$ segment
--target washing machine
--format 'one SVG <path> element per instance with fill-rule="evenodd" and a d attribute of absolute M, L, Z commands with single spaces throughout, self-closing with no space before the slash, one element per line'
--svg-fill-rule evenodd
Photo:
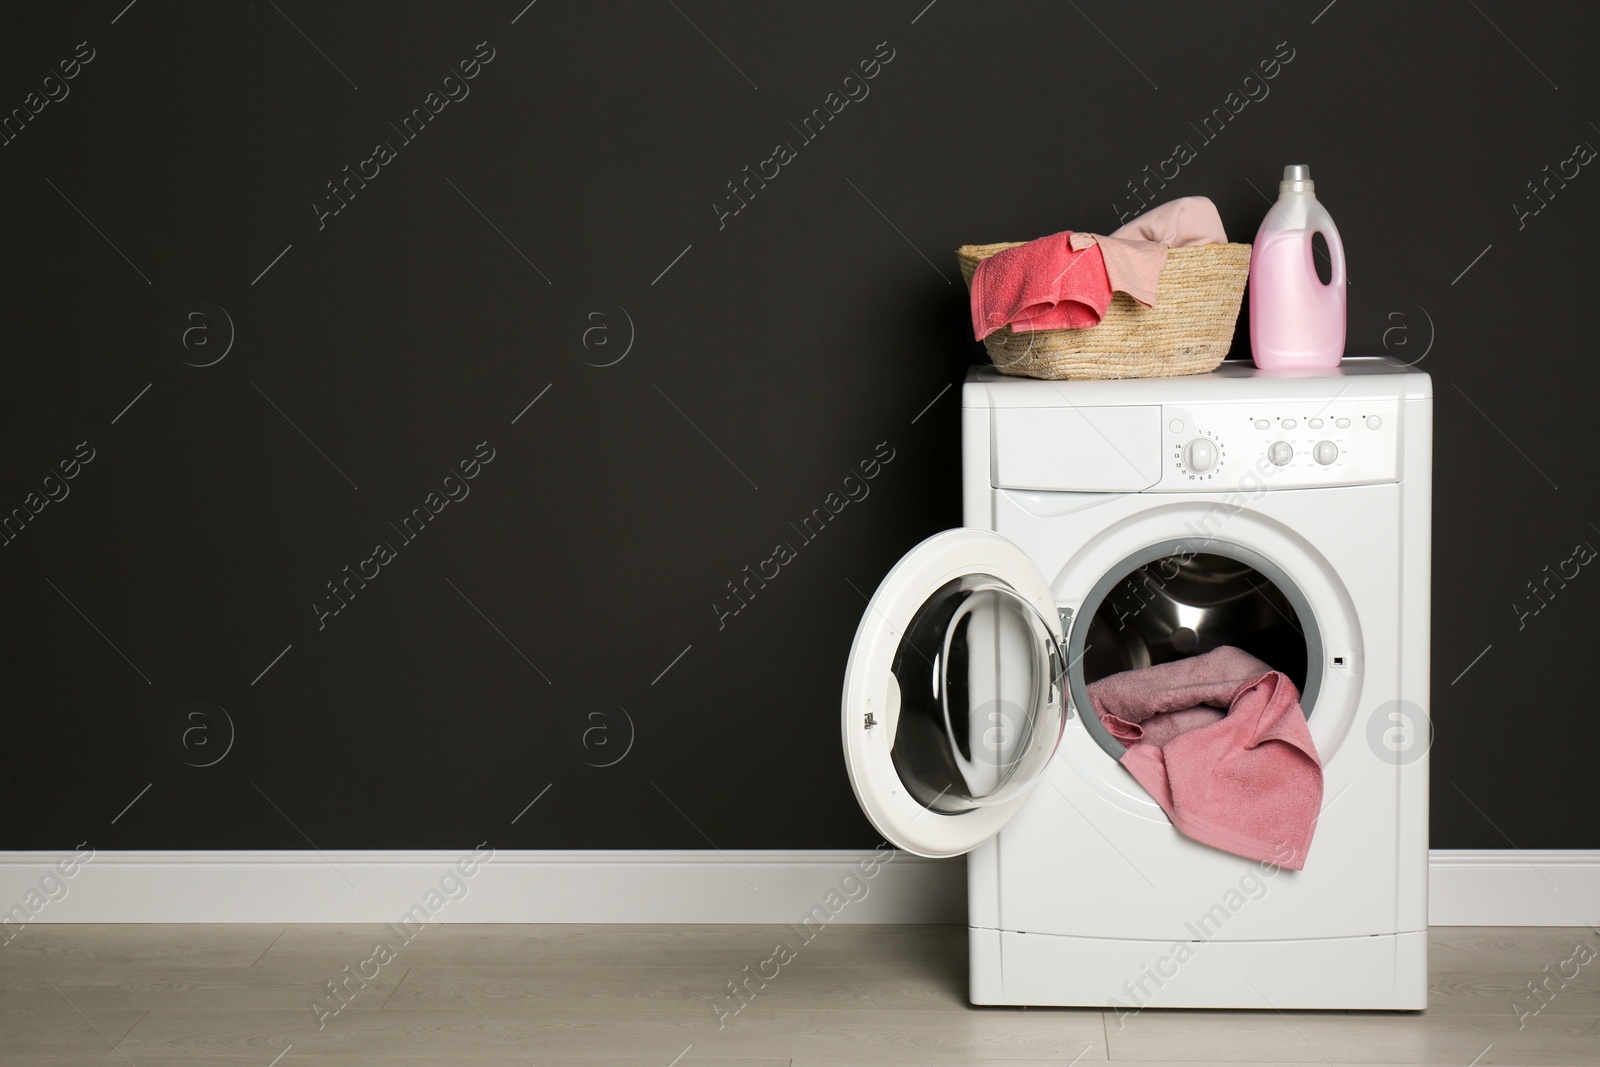
<path fill-rule="evenodd" d="M 849 658 L 843 696 L 843 744 L 851 781 L 865 814 L 892 845 L 929 858 L 967 854 L 971 1001 L 976 1004 L 1109 1007 L 1123 1014 L 1151 1007 L 1274 1009 L 1423 1009 L 1426 1004 L 1429 646 L 1432 391 L 1429 376 L 1387 359 L 1353 358 L 1313 375 L 1228 363 L 1206 376 L 1108 381 L 1038 381 L 974 368 L 963 385 L 963 528 L 931 536 L 893 567 L 868 603 Z M 1244 648 L 1294 680 L 1323 769 L 1322 807 L 1301 871 L 1239 857 L 1184 837 L 1119 761 L 1123 749 L 1094 715 L 1085 687 L 1106 675 L 1203 653 L 1223 644 Z"/>

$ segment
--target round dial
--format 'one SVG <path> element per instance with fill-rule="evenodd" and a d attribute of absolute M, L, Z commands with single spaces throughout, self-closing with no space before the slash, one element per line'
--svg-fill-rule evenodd
<path fill-rule="evenodd" d="M 1338 446 L 1334 442 L 1327 440 L 1316 442 L 1313 452 L 1316 462 L 1322 465 L 1332 464 L 1338 458 L 1339 452 Z"/>
<path fill-rule="evenodd" d="M 1182 459 L 1187 469 L 1195 473 L 1204 473 L 1215 466 L 1218 458 L 1216 444 L 1208 438 L 1195 438 L 1184 447 Z"/>
<path fill-rule="evenodd" d="M 1272 463 L 1278 466 L 1285 466 L 1292 460 L 1294 452 L 1292 445 L 1284 441 L 1277 441 L 1270 445 L 1268 451 L 1268 457 Z"/>

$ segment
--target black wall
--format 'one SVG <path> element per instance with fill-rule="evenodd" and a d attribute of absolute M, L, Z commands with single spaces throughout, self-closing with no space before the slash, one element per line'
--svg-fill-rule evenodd
<path fill-rule="evenodd" d="M 1598 144 L 1593 9 L 1556 4 L 1109 4 L 712 4 L 709 0 L 348 5 L 98 0 L 0 15 L 0 110 L 62 96 L 9 129 L 0 167 L 6 210 L 0 509 L 40 507 L 0 548 L 6 772 L 0 779 L 1 848 L 460 848 L 808 848 L 872 846 L 838 755 L 838 685 L 865 594 L 913 542 L 959 521 L 957 382 L 976 354 L 952 249 L 962 243 L 1114 228 L 1134 182 L 1187 141 L 1197 155 L 1160 195 L 1210 195 L 1236 240 L 1250 241 L 1285 162 L 1309 162 L 1351 259 L 1349 351 L 1420 359 L 1437 392 L 1433 841 L 1436 847 L 1599 847 L 1588 777 L 1561 771 L 1600 742 L 1591 684 L 1600 578 L 1575 561 L 1539 611 L 1526 586 L 1600 538 L 1589 430 L 1596 382 L 1594 243 L 1600 185 L 1573 147 Z M 876 456 L 870 488 L 807 544 L 793 526 Z M 808 144 L 794 126 L 876 56 L 875 78 Z M 737 615 L 726 587 L 783 541 L 797 554 Z M 796 155 L 734 216 L 728 187 L 782 142 Z M 456 94 L 409 142 L 396 127 L 433 92 Z M 326 588 L 348 566 L 378 573 L 340 609 Z M 393 526 L 433 493 L 440 511 L 410 543 Z M 1255 95 L 1209 143 L 1190 124 Z M 342 207 L 326 188 L 347 166 L 371 176 Z M 1561 167 L 1538 214 L 1528 187 Z M 81 51 L 73 79 L 44 81 Z M 443 80 L 478 53 L 471 81 Z"/>

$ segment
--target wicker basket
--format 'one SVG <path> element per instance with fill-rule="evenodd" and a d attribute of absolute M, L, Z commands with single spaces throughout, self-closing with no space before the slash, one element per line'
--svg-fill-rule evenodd
<path fill-rule="evenodd" d="M 1013 333 L 1009 325 L 988 336 L 983 342 L 997 370 L 1011 375 L 1050 379 L 1102 379 L 1173 376 L 1211 372 L 1223 361 L 1230 349 L 1248 272 L 1251 247 L 1242 243 L 1170 248 L 1159 282 L 1159 305 L 1149 309 L 1117 290 L 1101 323 L 1095 327 Z M 957 251 L 962 274 L 969 287 L 979 262 L 1022 241 L 960 247 Z"/>

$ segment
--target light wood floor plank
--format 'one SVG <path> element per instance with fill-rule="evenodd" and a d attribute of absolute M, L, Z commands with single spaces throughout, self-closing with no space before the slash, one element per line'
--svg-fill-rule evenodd
<path fill-rule="evenodd" d="M 1149 1011 L 1128 1018 L 1120 1030 L 1115 1016 L 1109 1017 L 1108 1036 L 1113 1059 L 1205 1059 L 1242 1063 L 1402 1062 L 1413 1063 L 1497 1064 L 1530 1062 L 1553 1067 L 1591 1067 L 1600 1062 L 1600 1035 L 1587 1031 L 1590 1021 L 1567 1016 L 1563 1025 L 1550 1016 L 1520 1031 L 1512 1015 L 1409 1014 L 1373 1013 Z"/>
<path fill-rule="evenodd" d="M 511 1047 L 476 1013 L 464 1006 L 459 1009 L 409 1013 L 345 1012 L 327 1020 L 321 1029 L 311 1010 L 278 1010 L 249 1008 L 226 1011 L 172 1007 L 154 1008 L 117 1047 L 136 1063 L 254 1052 L 264 1063 L 292 1044 L 296 1057 L 339 1054 L 373 1056 L 397 1055 L 472 1056 L 505 1052 Z"/>
<path fill-rule="evenodd" d="M 694 1007 L 593 1011 L 552 1011 L 538 1004 L 482 1004 L 463 1000 L 454 1008 L 429 1008 L 336 1016 L 319 1031 L 310 1012 L 246 1010 L 222 1013 L 174 1008 L 154 1008 L 117 1047 L 135 1062 L 258 1051 L 270 1057 L 292 1043 L 296 1057 L 340 1054 L 383 1056 L 423 1053 L 469 1056 L 511 1048 L 537 1063 L 587 1056 L 617 1057 L 665 1053 L 663 1064 L 691 1044 L 697 1059 L 755 1059 L 794 1055 L 903 1057 L 986 1061 L 994 1059 L 1068 1060 L 1088 1050 L 1082 1062 L 1104 1060 L 1103 1027 L 1099 1011 L 1019 1012 L 1001 1020 L 974 1013 L 900 1011 L 891 1016 L 868 1005 L 830 1010 L 747 1012 L 723 1025 L 706 1010 Z"/>
<path fill-rule="evenodd" d="M 200 925 L 188 926 L 121 924 L 110 925 L 88 924 L 59 925 L 31 924 L 0 949 L 0 981 L 35 974 L 44 969 L 56 974 L 112 966 L 122 970 L 158 971 L 181 968 L 241 968 L 253 965 L 284 930 L 283 925 Z"/>
<path fill-rule="evenodd" d="M 909 967 L 904 963 L 868 961 L 859 967 L 807 967 L 802 956 L 769 980 L 762 980 L 758 961 L 749 961 L 752 972 L 729 965 L 707 967 L 619 966 L 585 967 L 571 964 L 479 967 L 468 964 L 421 964 L 413 968 L 388 1002 L 386 1010 L 446 1004 L 459 999 L 458 989 L 477 1002 L 537 1001 L 550 1010 L 660 1007 L 676 1003 L 715 1005 L 731 1012 L 746 1003 L 748 1011 L 809 1009 L 860 1006 L 863 993 L 877 1007 L 885 1011 L 942 1009 L 962 1012 L 968 1006 L 965 968 Z M 729 991 L 729 983 L 736 983 L 743 996 Z"/>
<path fill-rule="evenodd" d="M 134 1028 L 144 1015 L 145 1011 L 77 1009 L 58 997 L 56 1002 L 59 1006 L 10 1009 L 0 1012 L 0 1051 L 21 1055 L 27 1053 L 56 1053 L 72 1055 L 81 1059 L 108 1055 L 115 1044 Z"/>
<path fill-rule="evenodd" d="M 649 1010 L 568 1013 L 556 1018 L 485 1011 L 494 1024 L 534 1060 L 572 1055 L 593 1039 L 620 1050 L 641 1039 L 668 1046 L 678 1037 L 694 1042 L 696 1053 L 708 1056 L 750 1056 L 779 1051 L 795 1056 L 864 1057 L 881 1061 L 926 1058 L 936 1062 L 986 1062 L 999 1059 L 1025 1059 L 1061 1063 L 1080 1057 L 1082 1063 L 1105 1061 L 1104 1030 L 1099 1011 L 1085 1010 L 1009 1012 L 1001 1019 L 984 1012 L 899 1011 L 892 1014 L 865 1005 L 851 1008 L 760 1012 L 754 1006 L 721 1027 L 709 1013 Z"/>
<path fill-rule="evenodd" d="M 433 1055 L 307 1055 L 303 1062 L 319 1067 L 529 1067 L 528 1060 L 509 1050 L 503 1053 L 472 1052 L 468 1058 Z M 668 1067 L 671 1057 L 629 1056 L 585 1056 L 537 1061 L 535 1067 Z M 185 1067 L 268 1067 L 258 1053 L 235 1053 L 152 1061 L 157 1064 L 175 1063 Z M 699 1064 L 712 1064 L 716 1067 L 789 1067 L 791 1060 L 787 1056 L 726 1059 L 696 1058 L 692 1049 L 677 1067 L 695 1067 Z M 82 1056 L 30 1054 L 4 1058 L 5 1067 L 81 1067 L 85 1060 Z M 300 1047 L 293 1047 L 276 1067 L 289 1067 L 301 1053 Z M 123 1060 L 112 1053 L 107 1060 L 95 1060 L 105 1067 L 126 1067 Z M 1018 1067 L 1008 1063 L 986 1063 L 984 1067 Z M 883 1061 L 856 1060 L 851 1062 L 865 1066 Z M 136 1060 L 136 1067 L 151 1067 L 150 1063 Z M 1040 1067 L 1039 1061 L 1028 1061 L 1025 1067 Z M 921 1060 L 906 1061 L 925 1066 Z"/>
<path fill-rule="evenodd" d="M 223 1011 L 237 1007 L 303 1009 L 315 995 L 328 996 L 322 984 L 339 976 L 334 972 L 288 975 L 254 974 L 247 969 L 230 969 L 225 975 L 213 970 L 176 970 L 157 973 L 144 968 L 118 973 L 107 967 L 50 969 L 47 983 L 45 975 L 0 979 L 0 1006 L 7 1009 L 63 1006 L 62 992 L 89 1015 L 98 1010 L 123 1010 L 143 1012 L 154 1007 L 176 1004 Z M 403 966 L 398 974 L 384 976 L 351 1004 L 349 1010 L 379 1010 L 404 976 Z"/>
<path fill-rule="evenodd" d="M 1112 1061 L 1134 1067 L 1301 1063 L 1347 1065 L 1600 1067 L 1600 959 L 1538 1000 L 1529 999 L 1526 982 L 1543 980 L 1572 956 L 1574 944 L 1600 945 L 1595 930 L 1449 929 L 1431 931 L 1431 1008 L 1427 1013 L 1147 1011 L 1121 1021 L 1099 1010 L 975 1008 L 968 1004 L 964 928 L 830 926 L 806 941 L 791 928 L 764 926 L 428 926 L 407 942 L 385 926 L 245 926 L 34 926 L 0 951 L 0 1062 L 19 1067 L 60 1067 L 87 1062 L 265 1067 L 287 1049 L 279 1067 L 420 1067 L 424 1064 L 663 1067 L 689 1048 L 680 1064 L 826 1067 L 976 1064 L 1003 1067 Z M 360 972 L 380 940 L 399 952 L 370 979 L 351 978 L 344 1006 L 320 1019 L 310 1002 L 337 1008 L 325 985 Z M 780 940 L 797 952 L 771 979 L 758 977 Z M 727 986 L 749 978 L 741 1000 Z"/>
<path fill-rule="evenodd" d="M 460 926 L 436 924 L 412 931 L 409 941 L 388 926 L 336 927 L 319 926 L 290 928 L 260 962 L 265 966 L 299 966 L 309 961 L 339 964 L 369 956 L 378 942 L 415 962 L 525 965 L 534 961 L 588 965 L 608 963 L 684 966 L 699 963 L 757 962 L 770 956 L 779 941 L 812 960 L 840 959 L 853 962 L 873 956 L 944 956 L 966 965 L 966 929 L 959 926 L 833 926 L 812 934 L 810 941 L 786 927 L 763 926 L 563 925 L 541 926 L 482 925 Z"/>

